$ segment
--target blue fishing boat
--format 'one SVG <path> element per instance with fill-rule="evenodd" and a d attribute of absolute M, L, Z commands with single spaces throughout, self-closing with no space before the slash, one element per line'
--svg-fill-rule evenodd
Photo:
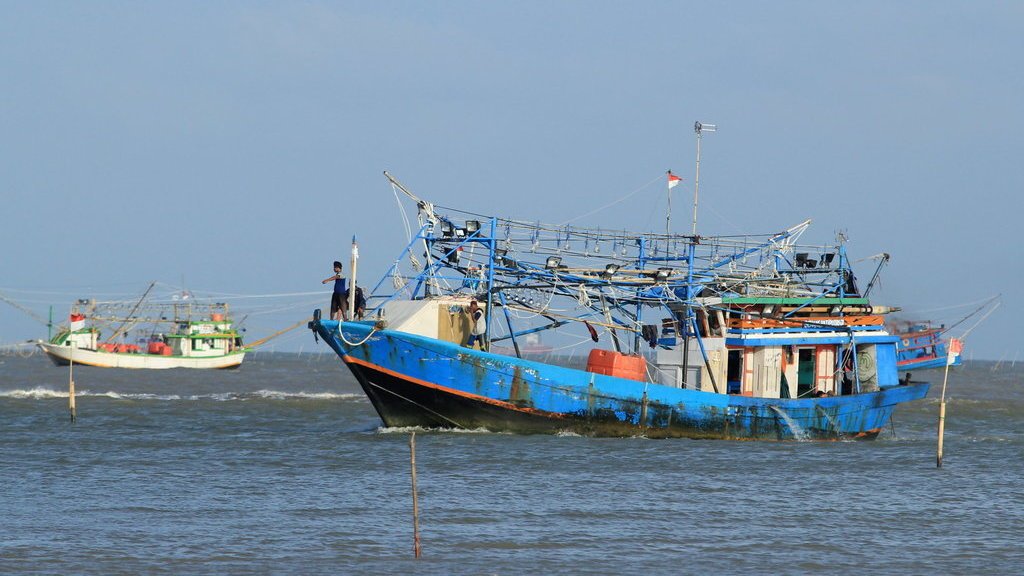
<path fill-rule="evenodd" d="M 962 362 L 962 355 L 958 353 L 953 355 L 951 363 L 948 354 L 948 340 L 942 336 L 947 331 L 945 326 L 933 327 L 930 322 L 904 322 L 891 324 L 890 328 L 898 339 L 897 350 L 897 370 L 906 371 L 945 367 L 947 363 L 951 366 L 960 366 Z"/>
<path fill-rule="evenodd" d="M 929 384 L 898 380 L 896 338 L 885 329 L 884 315 L 888 310 L 861 297 L 844 245 L 797 245 L 809 221 L 776 234 L 714 237 L 620 232 L 552 225 L 462 213 L 459 221 L 413 195 L 389 175 L 393 187 L 415 201 L 420 228 L 369 297 L 368 319 L 360 321 L 326 321 L 317 310 L 309 327 L 335 351 L 357 379 L 386 426 L 477 429 L 518 433 L 574 433 L 587 435 L 748 439 L 813 439 L 874 438 L 886 427 L 897 405 L 925 397 Z M 544 331 L 556 331 L 587 350 L 585 367 L 522 358 L 517 339 Z M 513 355 L 488 352 L 491 343 L 510 342 Z"/>

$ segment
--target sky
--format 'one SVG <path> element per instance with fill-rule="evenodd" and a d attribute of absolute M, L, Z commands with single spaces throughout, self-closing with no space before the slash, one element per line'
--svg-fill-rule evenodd
<path fill-rule="evenodd" d="M 971 304 L 1001 293 L 1002 307 L 968 335 L 967 355 L 976 359 L 1013 359 L 1021 346 L 1014 335 L 1022 320 L 1023 251 L 1017 239 L 1024 186 L 1024 64 L 1024 4 L 1012 2 L 473 2 L 0 2 L 0 292 L 45 317 L 51 304 L 61 317 L 74 299 L 100 294 L 141 295 L 151 281 L 227 297 L 238 312 L 253 311 L 249 339 L 289 325 L 328 303 L 332 260 L 347 260 L 352 234 L 360 238 L 360 278 L 377 278 L 406 244 L 394 197 L 381 171 L 388 170 L 418 195 L 442 205 L 531 220 L 565 222 L 647 185 L 629 201 L 575 223 L 600 227 L 660 230 L 664 223 L 665 188 L 652 182 L 670 168 L 685 181 L 673 190 L 678 232 L 687 232 L 694 172 L 696 120 L 719 126 L 702 139 L 699 230 L 704 235 L 777 232 L 810 217 L 814 222 L 802 240 L 828 243 L 844 231 L 853 259 L 887 251 L 893 257 L 873 298 L 917 316 L 952 323 L 973 310 Z M 20 311 L 0 302 L 0 345 L 45 336 L 45 328 Z M 282 347 L 315 346 L 307 332 L 282 340 Z M 275 302 L 272 294 L 302 294 Z"/>

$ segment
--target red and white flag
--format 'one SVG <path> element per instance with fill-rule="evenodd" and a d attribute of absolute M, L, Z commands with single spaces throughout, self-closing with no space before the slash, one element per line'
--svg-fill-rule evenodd
<path fill-rule="evenodd" d="M 682 178 L 673 174 L 670 171 L 667 176 L 668 180 L 668 189 L 671 189 L 678 185 L 682 179 Z"/>
<path fill-rule="evenodd" d="M 951 338 L 948 346 L 947 365 L 953 365 L 956 361 L 957 357 L 962 353 L 962 340 L 955 338 Z"/>
<path fill-rule="evenodd" d="M 85 321 L 86 317 L 81 314 L 71 313 L 69 320 L 70 330 L 75 331 L 82 330 L 85 326 Z"/>

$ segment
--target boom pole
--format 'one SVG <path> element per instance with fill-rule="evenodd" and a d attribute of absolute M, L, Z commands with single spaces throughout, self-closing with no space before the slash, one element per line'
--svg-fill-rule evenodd
<path fill-rule="evenodd" d="M 137 302 L 118 328 L 118 329 L 113 332 L 106 342 L 107 343 L 111 343 L 120 333 L 148 295 L 157 282 L 153 281 L 149 286 L 142 296 Z"/>

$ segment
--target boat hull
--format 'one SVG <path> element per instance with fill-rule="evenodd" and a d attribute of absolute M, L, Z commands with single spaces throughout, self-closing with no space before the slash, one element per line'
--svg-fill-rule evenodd
<path fill-rule="evenodd" d="M 73 352 L 73 364 L 109 368 L 146 369 L 164 369 L 181 368 L 204 369 L 223 369 L 236 368 L 244 361 L 245 351 L 234 352 L 227 355 L 207 357 L 190 357 L 129 353 L 118 353 L 75 348 Z M 72 349 L 67 346 L 55 345 L 39 341 L 38 346 L 54 363 L 61 366 L 68 365 L 72 359 Z"/>
<path fill-rule="evenodd" d="M 874 438 L 886 426 L 897 404 L 925 397 L 929 384 L 923 383 L 846 396 L 798 399 L 756 398 L 661 386 L 472 350 L 439 340 L 392 331 L 373 331 L 370 323 L 344 322 L 339 333 L 337 321 L 315 321 L 310 325 L 337 352 L 359 382 L 386 426 L 481 429 L 518 433 L 574 433 L 595 436 L 629 436 L 780 440 L 811 439 Z"/>
<path fill-rule="evenodd" d="M 935 357 L 906 360 L 901 360 L 897 362 L 897 369 L 902 372 L 927 369 L 942 368 L 946 366 L 948 362 L 946 355 L 939 357 Z M 948 365 L 958 367 L 962 365 L 961 357 L 957 356 L 954 362 Z"/>

